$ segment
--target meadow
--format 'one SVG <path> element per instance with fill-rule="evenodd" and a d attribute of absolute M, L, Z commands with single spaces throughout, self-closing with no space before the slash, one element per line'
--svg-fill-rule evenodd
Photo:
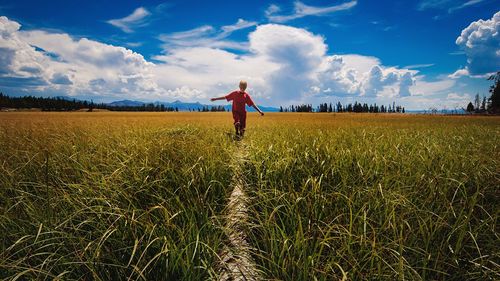
<path fill-rule="evenodd" d="M 9 112 L 0 115 L 0 278 L 7 280 L 125 280 L 199 280 L 216 279 L 221 250 L 227 242 L 223 215 L 231 190 L 233 154 L 244 147 L 249 157 L 242 164 L 249 200 L 249 226 L 246 230 L 248 243 L 253 247 L 252 256 L 263 277 L 272 280 L 500 280 L 500 248 L 498 231 L 500 171 L 500 117 L 372 114 L 268 113 L 263 117 L 250 113 L 245 139 L 239 142 L 233 139 L 230 113 L 123 113 L 101 112 L 46 113 Z"/>

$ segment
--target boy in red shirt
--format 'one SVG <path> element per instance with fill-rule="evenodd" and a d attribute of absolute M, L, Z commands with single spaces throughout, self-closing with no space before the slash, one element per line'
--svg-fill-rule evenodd
<path fill-rule="evenodd" d="M 263 117 L 264 114 L 259 108 L 253 101 L 248 93 L 245 92 L 247 85 L 247 81 L 240 81 L 239 85 L 240 91 L 234 91 L 229 94 L 225 96 L 215 98 L 211 98 L 211 101 L 222 100 L 233 101 L 232 106 L 232 113 L 237 137 L 243 137 L 244 135 L 246 124 L 246 105 L 254 107 Z"/>

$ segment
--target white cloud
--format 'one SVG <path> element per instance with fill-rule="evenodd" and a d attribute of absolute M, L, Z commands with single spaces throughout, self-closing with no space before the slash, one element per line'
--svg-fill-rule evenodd
<path fill-rule="evenodd" d="M 324 95 L 335 95 L 339 96 L 354 95 L 371 96 L 384 95 L 383 90 L 394 89 L 389 95 L 394 96 L 409 95 L 409 86 L 413 85 L 412 75 L 416 72 L 414 71 L 382 66 L 377 58 L 358 55 L 329 56 L 326 54 L 327 48 L 323 37 L 311 33 L 303 29 L 273 24 L 258 26 L 256 31 L 250 35 L 250 49 L 256 54 L 264 57 L 280 66 L 279 71 L 269 76 L 270 83 L 269 87 L 275 100 L 298 100 L 310 91 L 319 92 Z"/>
<path fill-rule="evenodd" d="M 442 107 L 446 106 L 449 108 L 457 108 L 457 109 L 461 108 L 465 108 L 467 104 L 471 101 L 472 101 L 472 97 L 471 95 L 466 93 L 462 94 L 452 92 L 447 95 L 446 99 L 446 103 L 447 104 Z"/>
<path fill-rule="evenodd" d="M 465 53 L 467 57 L 467 64 L 465 68 L 454 73 L 452 77 L 457 77 L 465 75 L 483 75 L 500 70 L 500 12 L 497 12 L 490 20 L 480 20 L 473 22 L 466 28 L 462 31 L 460 36 L 456 39 L 456 43 Z"/>
<path fill-rule="evenodd" d="M 135 28 L 140 27 L 146 25 L 146 18 L 152 14 L 149 11 L 143 7 L 139 7 L 133 11 L 133 13 L 123 18 L 107 20 L 109 21 L 106 22 L 116 27 L 121 29 L 124 32 L 128 33 L 132 33 L 133 32 Z"/>
<path fill-rule="evenodd" d="M 239 80 L 244 79 L 251 81 L 250 88 L 254 88 L 259 85 L 263 85 L 263 83 L 259 83 L 263 76 L 276 69 L 276 65 L 260 57 L 250 56 L 240 56 L 224 50 L 204 47 L 196 47 L 194 48 L 181 48 L 172 50 L 166 55 L 154 57 L 163 63 L 155 64 L 154 73 L 161 88 L 169 89 L 187 86 L 197 89 L 206 94 L 210 93 L 214 95 L 221 94 L 233 88 Z"/>
<path fill-rule="evenodd" d="M 367 97 L 374 97 L 378 96 L 385 97 L 391 97 L 393 98 L 410 96 L 410 86 L 414 85 L 415 82 L 413 78 L 414 71 L 411 71 L 407 69 L 399 69 L 392 67 L 383 67 L 375 64 L 368 73 L 364 75 L 364 79 L 361 85 L 361 95 Z"/>
<path fill-rule="evenodd" d="M 160 62 L 155 67 L 155 76 L 164 77 L 157 81 L 162 89 L 189 85 L 206 93 L 221 94 L 233 88 L 238 80 L 243 78 L 250 81 L 251 91 L 266 100 L 268 104 L 277 104 L 301 102 L 312 94 L 343 96 L 358 96 L 369 92 L 371 96 L 384 95 L 383 90 L 390 89 L 393 97 L 409 94 L 408 86 L 413 84 L 412 76 L 415 71 L 382 66 L 380 60 L 376 58 L 352 54 L 343 56 L 327 55 L 327 47 L 322 37 L 303 29 L 274 24 L 260 25 L 249 36 L 248 46 L 249 53 L 240 55 L 212 47 L 196 47 L 172 48 L 164 55 L 153 57 Z M 375 67 L 384 73 L 380 80 L 373 79 L 368 83 L 368 73 Z M 195 32 L 175 34 L 173 37 L 185 39 Z"/>
<path fill-rule="evenodd" d="M 23 88 L 36 92 L 54 92 L 60 90 L 70 95 L 143 96 L 158 89 L 151 75 L 151 68 L 155 65 L 145 60 L 141 55 L 122 47 L 118 47 L 98 42 L 84 38 L 76 39 L 65 33 L 52 33 L 37 30 L 29 31 L 19 31 L 20 25 L 4 17 L 0 17 L 0 28 L 2 36 L 0 42 L 0 58 L 11 54 L 10 58 L 4 58 L 4 81 L 11 82 L 16 78 L 37 79 L 38 83 Z"/>
<path fill-rule="evenodd" d="M 424 76 L 420 75 L 414 76 L 415 81 L 414 85 L 410 86 L 409 90 L 412 92 L 413 96 L 442 96 L 450 92 L 452 88 L 456 85 L 456 80 L 448 78 L 439 79 L 435 81 L 426 81 Z"/>
<path fill-rule="evenodd" d="M 433 64 L 417 64 L 404 66 L 403 68 L 408 69 L 417 69 L 431 67 L 435 65 L 435 64 L 431 63 Z"/>
<path fill-rule="evenodd" d="M 226 39 L 234 32 L 243 29 L 249 28 L 257 25 L 257 23 L 252 21 L 247 21 L 239 18 L 235 24 L 231 25 L 222 26 L 220 30 L 216 30 L 213 26 L 207 25 L 201 26 L 190 30 L 159 35 L 159 39 L 164 42 L 163 46 L 166 50 L 184 47 L 207 47 L 227 49 L 245 50 L 249 47 L 247 45 L 239 42 L 233 41 Z"/>
<path fill-rule="evenodd" d="M 134 48 L 132 47 L 139 47 L 143 45 L 143 43 L 141 42 L 129 42 L 125 43 L 126 46 Z"/>
<path fill-rule="evenodd" d="M 447 95 L 447 99 L 452 100 L 456 100 L 469 101 L 471 100 L 471 96 L 468 94 L 461 94 L 463 95 L 456 93 L 450 93 Z"/>
<path fill-rule="evenodd" d="M 447 13 L 452 13 L 458 10 L 478 4 L 485 1 L 486 0 L 466 0 L 468 1 L 460 0 L 458 1 L 454 0 L 422 0 L 418 5 L 417 9 L 421 11 L 431 9 L 446 10 L 449 12 Z"/>
<path fill-rule="evenodd" d="M 407 72 L 400 77 L 399 90 L 399 97 L 407 97 L 411 96 L 411 92 L 410 90 L 411 86 L 415 85 L 416 84 L 415 80 L 410 72 Z"/>
<path fill-rule="evenodd" d="M 251 33 L 249 37 L 250 49 L 254 54 L 267 60 L 268 61 L 279 65 L 279 70 L 272 73 L 265 79 L 268 81 L 268 92 L 272 94 L 272 98 L 276 101 L 283 101 L 300 100 L 303 94 L 307 92 L 313 84 L 317 70 L 323 62 L 326 52 L 326 46 L 322 37 L 313 34 L 303 29 L 281 25 L 271 24 L 259 26 L 255 32 Z"/>
<path fill-rule="evenodd" d="M 370 71 L 373 67 L 381 64 L 381 60 L 377 58 L 372 56 L 368 56 L 353 54 L 345 54 L 347 55 L 342 55 L 343 58 L 345 63 L 348 68 L 353 68 L 362 73 L 365 73 Z"/>
<path fill-rule="evenodd" d="M 472 6 L 476 4 L 478 4 L 485 1 L 486 0 L 470 0 L 458 6 L 453 7 L 449 9 L 448 10 L 449 13 L 451 13 L 457 10 L 459 10 L 467 7 Z"/>
<path fill-rule="evenodd" d="M 352 95 L 359 93 L 360 83 L 358 79 L 358 71 L 354 68 L 347 67 L 344 56 L 338 56 L 334 55 L 325 58 L 318 75 L 319 85 L 322 87 L 315 86 L 315 92 L 320 93 L 322 92 L 328 95 L 336 95 L 340 96 L 345 95 Z"/>
<path fill-rule="evenodd" d="M 67 85 L 69 85 L 73 84 L 69 77 L 67 75 L 60 73 L 55 73 L 50 81 L 54 84 Z"/>
<path fill-rule="evenodd" d="M 24 81 L 29 82 L 28 85 L 38 86 L 46 84 L 49 76 L 43 75 L 45 71 L 45 66 L 49 59 L 41 53 L 20 38 L 18 32 L 21 26 L 17 22 L 11 21 L 6 17 L 2 16 L 0 20 L 0 76 L 5 77 L 2 81 L 3 86 L 18 86 L 16 81 L 20 82 Z M 10 81 L 5 80 L 11 77 Z"/>
<path fill-rule="evenodd" d="M 235 24 L 231 25 L 222 26 L 221 29 L 222 30 L 224 35 L 228 35 L 235 31 L 247 28 L 252 27 L 257 25 L 257 22 L 251 21 L 247 21 L 240 18 Z"/>
<path fill-rule="evenodd" d="M 424 10 L 431 9 L 442 8 L 449 5 L 449 4 L 454 2 L 454 0 L 422 0 L 418 5 L 418 10 Z"/>
<path fill-rule="evenodd" d="M 294 4 L 294 13 L 287 15 L 280 15 L 278 14 L 281 10 L 279 6 L 273 4 L 269 6 L 265 13 L 268 20 L 272 22 L 283 23 L 291 20 L 308 16 L 321 16 L 344 10 L 350 9 L 357 5 L 357 1 L 355 0 L 354 1 L 346 2 L 341 4 L 323 7 L 309 6 L 297 0 Z"/>
<path fill-rule="evenodd" d="M 447 76 L 450 78 L 455 79 L 465 76 L 469 76 L 470 74 L 468 70 L 466 69 L 459 69 L 453 73 Z"/>

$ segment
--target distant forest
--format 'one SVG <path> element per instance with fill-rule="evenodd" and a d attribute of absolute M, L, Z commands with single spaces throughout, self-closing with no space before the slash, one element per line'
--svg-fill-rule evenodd
<path fill-rule="evenodd" d="M 0 92 L 0 108 L 13 108 L 17 109 L 38 108 L 44 111 L 72 111 L 86 109 L 91 112 L 94 109 L 104 109 L 112 111 L 178 111 L 178 109 L 173 107 L 167 107 L 163 105 L 156 104 L 146 104 L 138 106 L 113 106 L 103 103 L 97 103 L 73 99 L 69 99 L 58 97 L 35 97 L 31 96 L 15 97 L 10 97 Z"/>
<path fill-rule="evenodd" d="M 102 109 L 112 111 L 127 111 L 162 112 L 178 112 L 179 108 L 157 103 L 151 103 L 134 106 L 118 106 L 101 103 L 95 103 L 92 101 L 84 101 L 59 97 L 37 97 L 31 96 L 13 97 L 0 93 L 0 109 L 4 108 L 9 109 L 26 109 L 35 108 L 44 111 L 68 111 L 83 110 L 92 111 L 95 109 Z M 194 109 L 191 111 L 206 112 L 227 111 L 223 106 L 204 106 L 198 109 Z"/>
<path fill-rule="evenodd" d="M 310 104 L 294 105 L 287 107 L 280 107 L 280 112 L 336 112 L 341 113 L 345 112 L 364 113 L 405 113 L 405 108 L 394 103 L 391 105 L 386 106 L 382 105 L 380 106 L 376 104 L 373 105 L 363 104 L 356 102 L 354 104 L 350 103 L 346 105 L 343 105 L 339 102 L 336 104 L 321 103 L 316 109 Z"/>

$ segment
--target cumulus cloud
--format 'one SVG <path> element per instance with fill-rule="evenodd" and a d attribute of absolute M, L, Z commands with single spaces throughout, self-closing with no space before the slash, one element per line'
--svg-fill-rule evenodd
<path fill-rule="evenodd" d="M 163 78 L 156 81 L 161 88 L 177 88 L 186 85 L 201 91 L 200 96 L 211 94 L 221 94 L 235 87 L 235 83 L 242 78 L 251 81 L 249 90 L 268 104 L 274 105 L 304 101 L 312 95 L 323 96 L 358 96 L 366 94 L 372 97 L 381 96 L 407 96 L 411 93 L 410 86 L 414 84 L 413 76 L 417 71 L 383 66 L 378 58 L 351 54 L 339 56 L 327 54 L 327 47 L 322 36 L 314 34 L 304 29 L 276 24 L 259 25 L 254 32 L 250 32 L 247 44 L 247 54 L 238 54 L 212 46 L 171 45 L 165 46 L 165 54 L 153 57 L 159 62 L 154 67 L 155 76 Z M 213 32 L 214 28 L 209 26 L 197 29 L 169 35 L 172 38 L 185 41 L 190 38 L 199 38 L 202 33 Z M 369 75 L 372 69 L 378 69 L 382 74 L 378 78 Z"/>
<path fill-rule="evenodd" d="M 332 56 L 327 56 L 327 48 L 323 37 L 311 33 L 303 29 L 274 24 L 269 24 L 258 27 L 256 31 L 250 35 L 250 50 L 259 55 L 279 65 L 279 70 L 269 76 L 270 83 L 269 87 L 274 97 L 283 100 L 292 100 L 297 99 L 309 91 L 320 93 L 324 95 L 335 95 L 342 96 L 347 95 L 378 96 L 385 89 L 394 88 L 391 96 L 410 95 L 409 86 L 413 85 L 412 75 L 414 71 L 384 67 L 377 58 L 356 55 Z"/>
<path fill-rule="evenodd" d="M 480 20 L 473 22 L 466 28 L 462 31 L 460 36 L 456 39 L 456 43 L 465 53 L 467 57 L 467 64 L 465 68 L 454 73 L 451 77 L 457 77 L 465 75 L 483 75 L 500 70 L 500 12 L 497 12 L 490 20 Z"/>
<path fill-rule="evenodd" d="M 336 12 L 353 8 L 357 4 L 356 0 L 347 2 L 341 4 L 329 6 L 321 7 L 309 6 L 297 0 L 294 4 L 294 10 L 292 14 L 286 15 L 282 15 L 278 14 L 281 10 L 281 8 L 275 4 L 271 4 L 266 11 L 265 14 L 269 21 L 273 22 L 282 23 L 292 20 L 308 16 L 322 16 Z"/>
<path fill-rule="evenodd" d="M 228 51 L 219 49 L 203 47 L 196 47 L 192 48 L 182 48 L 170 50 L 168 54 L 154 57 L 161 62 L 155 65 L 154 72 L 160 86 L 168 89 L 187 86 L 198 89 L 206 93 L 221 93 L 235 87 L 235 83 L 241 79 L 247 79 L 251 81 L 250 87 L 255 87 L 261 76 L 268 74 L 271 70 L 276 69 L 276 66 L 260 57 L 244 56 L 239 56 Z"/>
<path fill-rule="evenodd" d="M 33 92 L 54 91 L 64 86 L 67 95 L 102 95 L 119 96 L 124 94 L 132 96 L 139 96 L 149 92 L 156 91 L 157 87 L 151 75 L 151 68 L 155 65 L 145 60 L 141 55 L 122 47 L 118 47 L 98 42 L 84 38 L 76 39 L 65 33 L 52 33 L 37 30 L 29 31 L 21 31 L 19 24 L 4 17 L 0 17 L 0 32 L 1 36 L 0 45 L 0 57 L 4 64 L 1 70 L 5 85 L 15 85 L 21 78 L 39 81 L 35 83 L 28 83 L 23 88 Z"/>
<path fill-rule="evenodd" d="M 259 26 L 255 32 L 251 33 L 249 37 L 250 45 L 250 50 L 255 54 L 269 61 L 279 65 L 279 70 L 272 73 L 266 78 L 269 83 L 269 90 L 272 94 L 274 99 L 278 101 L 293 100 L 298 100 L 313 84 L 316 70 L 321 66 L 326 52 L 326 46 L 322 37 L 313 34 L 303 29 L 296 28 L 282 25 L 269 24 Z"/>
<path fill-rule="evenodd" d="M 334 55 L 326 57 L 320 70 L 318 76 L 319 86 L 314 86 L 314 91 L 318 93 L 322 93 L 328 95 L 336 95 L 340 96 L 345 95 L 352 95 L 359 92 L 360 82 L 358 79 L 358 71 L 354 68 L 348 68 L 345 62 L 345 57 Z"/>
<path fill-rule="evenodd" d="M 237 53 L 213 44 L 202 45 L 197 42 L 190 44 L 182 44 L 178 42 L 192 42 L 200 38 L 209 38 L 215 42 L 214 37 L 226 39 L 232 32 L 254 26 L 253 22 L 238 20 L 235 24 L 217 28 L 206 26 L 191 30 L 169 34 L 163 53 L 154 57 L 156 63 L 147 62 L 143 56 L 128 49 L 98 42 L 85 38 L 75 38 L 67 34 L 36 30 L 22 31 L 17 23 L 2 17 L 0 21 L 0 62 L 0 84 L 28 89 L 33 92 L 45 93 L 113 98 L 135 98 L 144 100 L 179 99 L 188 101 L 205 100 L 209 97 L 226 93 L 236 87 L 239 80 L 244 79 L 250 81 L 249 90 L 256 98 L 269 105 L 276 105 L 305 102 L 312 96 L 316 97 L 335 96 L 340 97 L 389 98 L 413 96 L 418 82 L 416 70 L 385 66 L 378 58 L 353 54 L 329 56 L 325 39 L 304 29 L 276 24 L 261 25 L 249 34 L 245 53 Z"/>
<path fill-rule="evenodd" d="M 399 96 L 402 97 L 407 97 L 411 96 L 410 87 L 414 85 L 415 85 L 415 80 L 410 72 L 407 72 L 401 76 L 400 77 L 399 92 Z"/>
<path fill-rule="evenodd" d="M 60 73 L 55 73 L 50 81 L 51 82 L 54 84 L 66 85 L 70 85 L 73 84 L 69 77 L 67 75 Z"/>
<path fill-rule="evenodd" d="M 0 75 L 3 77 L 4 81 L 3 85 L 15 85 L 15 81 L 21 81 L 26 78 L 32 81 L 26 85 L 43 85 L 47 83 L 46 76 L 43 75 L 44 65 L 50 60 L 33 47 L 21 39 L 18 32 L 21 26 L 17 22 L 11 21 L 6 17 L 2 16 L 0 19 Z M 13 84 L 7 82 L 8 78 L 12 78 Z"/>
<path fill-rule="evenodd" d="M 148 10 L 143 7 L 136 8 L 131 14 L 123 18 L 109 20 L 106 22 L 120 29 L 124 32 L 128 33 L 132 33 L 135 28 L 147 25 L 146 19 L 152 14 Z"/>
<path fill-rule="evenodd" d="M 375 64 L 367 74 L 361 85 L 361 95 L 367 97 L 383 96 L 388 97 L 403 97 L 410 96 L 410 88 L 414 83 L 413 72 L 409 70 L 404 70 L 391 67 L 389 68 L 384 68 Z"/>

